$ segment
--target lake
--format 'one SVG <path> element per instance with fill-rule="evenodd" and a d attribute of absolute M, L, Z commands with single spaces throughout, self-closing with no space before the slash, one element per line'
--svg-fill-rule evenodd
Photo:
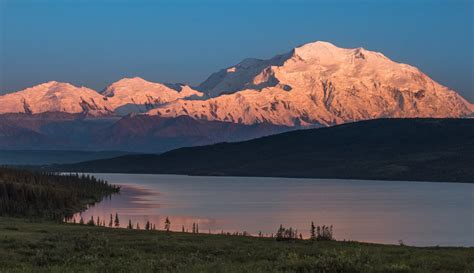
<path fill-rule="evenodd" d="M 406 245 L 427 246 L 474 246 L 473 218 L 474 214 L 474 184 L 386 181 L 323 179 L 263 178 L 235 177 L 202 177 L 175 175 L 130 174 L 92 174 L 122 187 L 121 193 L 92 206 L 81 214 L 85 221 L 92 216 L 109 221 L 110 214 L 118 213 L 121 224 L 124 228 L 130 219 L 134 224 L 138 222 L 142 229 L 147 221 L 154 223 L 158 229 L 163 229 L 165 218 L 169 216 L 172 230 L 181 231 L 183 226 L 187 230 L 191 231 L 193 223 L 197 223 L 201 233 L 241 232 L 246 231 L 255 235 L 260 232 L 269 235 L 276 232 L 280 224 L 298 229 L 305 237 L 309 236 L 309 229 L 312 220 L 317 225 L 333 225 L 336 239 L 391 244 L 398 244 L 401 239 Z"/>

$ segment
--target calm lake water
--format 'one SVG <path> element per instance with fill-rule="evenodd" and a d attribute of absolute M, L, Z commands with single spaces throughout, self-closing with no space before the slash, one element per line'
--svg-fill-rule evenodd
<path fill-rule="evenodd" d="M 123 174 L 92 174 L 122 187 L 121 193 L 99 203 L 82 213 L 85 220 L 98 216 L 108 222 L 110 215 L 117 213 L 124 228 L 130 219 L 143 228 L 147 220 L 153 223 L 159 228 L 163 229 L 165 218 L 170 217 L 172 230 L 180 231 L 183 227 L 191 231 L 193 223 L 198 223 L 200 232 L 211 233 L 242 231 L 256 234 L 260 231 L 265 234 L 275 233 L 280 224 L 298 229 L 306 238 L 309 234 L 310 222 L 314 221 L 316 225 L 333 225 L 336 239 L 393 244 L 398 244 L 401 239 L 406 245 L 474 246 L 474 188 L 474 184 L 350 180 L 318 179 L 264 178 L 229 177 L 199 177 L 175 175 Z"/>

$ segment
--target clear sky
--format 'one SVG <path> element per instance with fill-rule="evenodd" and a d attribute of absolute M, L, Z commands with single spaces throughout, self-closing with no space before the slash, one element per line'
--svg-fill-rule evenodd
<path fill-rule="evenodd" d="M 0 93 L 15 91 L 50 80 L 64 81 L 100 90 L 110 83 L 124 77 L 139 76 L 151 81 L 198 84 L 213 72 L 237 63 L 247 57 L 268 58 L 276 54 L 286 52 L 303 43 L 319 40 L 329 41 L 340 47 L 360 47 L 381 52 L 394 60 L 416 66 L 437 81 L 457 91 L 472 102 L 474 101 L 474 30 L 474 0 L 399 0 L 310 1 L 230 0 L 158 1 L 128 0 L 0 0 Z"/>

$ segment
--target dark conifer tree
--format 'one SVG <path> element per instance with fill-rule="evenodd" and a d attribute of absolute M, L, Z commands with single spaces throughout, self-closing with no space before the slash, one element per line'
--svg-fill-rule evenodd
<path fill-rule="evenodd" d="M 166 217 L 164 228 L 168 233 L 170 231 L 171 223 L 168 217 Z"/>
<path fill-rule="evenodd" d="M 91 216 L 91 218 L 87 223 L 87 225 L 91 226 L 95 226 L 95 224 L 93 216 Z"/>
<path fill-rule="evenodd" d="M 316 228 L 313 221 L 311 223 L 310 236 L 310 240 L 314 240 L 312 241 L 316 240 Z"/>
<path fill-rule="evenodd" d="M 114 226 L 116 227 L 120 227 L 119 216 L 118 218 L 118 213 L 115 214 Z"/>
<path fill-rule="evenodd" d="M 284 236 L 285 229 L 284 229 L 282 225 L 281 224 L 278 230 L 277 229 L 276 237 L 277 241 L 279 240 L 283 240 Z"/>

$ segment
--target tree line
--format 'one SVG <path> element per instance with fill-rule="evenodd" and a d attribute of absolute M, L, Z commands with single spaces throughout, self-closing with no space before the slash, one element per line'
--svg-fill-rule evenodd
<path fill-rule="evenodd" d="M 78 223 L 84 225 L 114 228 L 120 228 L 120 220 L 117 212 L 116 215 L 110 214 L 109 222 L 107 226 L 105 219 L 101 219 L 100 217 L 95 218 L 92 216 L 86 223 L 81 215 L 79 218 L 79 222 L 77 222 L 75 217 L 74 217 L 65 221 L 76 225 Z M 274 238 L 278 241 L 289 241 L 302 240 L 304 239 L 302 233 L 299 233 L 297 229 L 293 229 L 292 227 L 286 228 L 281 225 L 280 226 L 275 234 L 268 235 L 264 235 L 261 231 L 258 233 L 258 237 L 267 237 Z M 314 222 L 311 222 L 309 240 L 314 241 L 331 241 L 335 240 L 333 233 L 333 225 L 328 226 L 324 225 L 315 227 Z M 235 236 L 253 236 L 246 231 L 241 232 L 237 231 L 233 232 L 224 232 L 223 230 L 218 234 L 222 235 Z M 167 216 L 163 224 L 163 231 L 170 232 L 171 228 L 171 222 L 169 217 Z M 144 226 L 143 230 L 160 230 L 154 223 L 147 221 Z M 141 229 L 139 222 L 134 225 L 130 218 L 125 229 L 133 229 L 140 230 Z M 198 223 L 193 223 L 191 233 L 196 234 L 200 233 Z M 182 233 L 190 233 L 188 229 L 185 229 L 185 225 L 182 225 L 181 230 Z M 209 228 L 209 234 L 211 234 L 211 230 Z"/>
<path fill-rule="evenodd" d="M 69 218 L 76 213 L 85 210 L 89 204 L 92 204 L 100 201 L 104 198 L 120 191 L 120 187 L 109 184 L 105 181 L 89 175 L 81 174 L 61 174 L 50 172 L 38 171 L 34 171 L 4 167 L 0 167 L 0 216 L 5 216 L 35 218 L 61 220 Z"/>

